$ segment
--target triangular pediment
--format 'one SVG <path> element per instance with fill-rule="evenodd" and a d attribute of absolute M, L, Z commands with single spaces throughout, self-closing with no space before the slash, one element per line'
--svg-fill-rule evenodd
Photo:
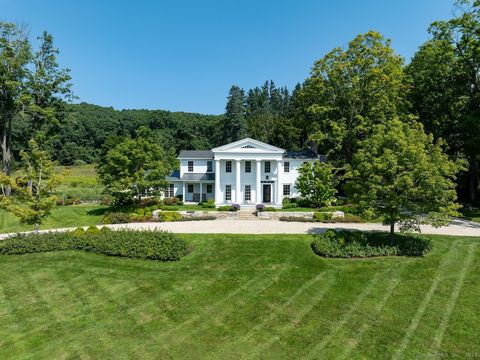
<path fill-rule="evenodd" d="M 281 154 L 285 152 L 285 150 L 271 145 L 251 138 L 247 138 L 231 143 L 212 149 L 212 152 L 223 152 L 246 153 L 276 153 Z"/>

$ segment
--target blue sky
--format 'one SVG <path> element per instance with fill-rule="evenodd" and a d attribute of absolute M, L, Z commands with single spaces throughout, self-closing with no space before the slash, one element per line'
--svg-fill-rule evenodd
<path fill-rule="evenodd" d="M 344 46 L 356 35 L 373 29 L 392 39 L 392 47 L 408 61 L 420 44 L 428 38 L 427 29 L 431 21 L 450 18 L 454 0 L 289 0 L 196 1 L 98 0 L 0 0 L 0 20 L 28 24 L 32 39 L 44 30 L 51 32 L 61 52 L 60 63 L 71 69 L 75 94 L 83 101 L 116 108 L 137 108 L 160 109 L 218 114 L 223 112 L 228 89 L 233 83 L 247 89 L 271 79 L 279 86 L 285 85 L 290 88 L 307 77 L 313 62 L 335 47 Z"/>

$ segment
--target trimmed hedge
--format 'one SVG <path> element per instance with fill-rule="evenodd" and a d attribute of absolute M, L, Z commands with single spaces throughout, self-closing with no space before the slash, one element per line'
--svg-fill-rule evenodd
<path fill-rule="evenodd" d="M 32 253 L 67 250 L 80 250 L 114 256 L 147 259 L 163 261 L 176 261 L 188 254 L 188 247 L 185 241 L 178 238 L 175 234 L 161 231 L 129 231 L 125 230 L 113 231 L 107 228 L 99 229 L 92 227 L 85 231 L 80 228 L 68 233 L 45 233 L 41 234 L 15 235 L 0 242 L 0 254 L 8 255 Z"/>
<path fill-rule="evenodd" d="M 320 256 L 330 258 L 358 258 L 384 256 L 424 256 L 432 249 L 432 243 L 430 239 L 422 238 L 409 234 L 395 234 L 392 236 L 387 233 L 382 233 L 351 231 L 337 231 L 330 229 L 324 233 L 316 235 L 314 240 L 311 244 L 313 251 Z"/>

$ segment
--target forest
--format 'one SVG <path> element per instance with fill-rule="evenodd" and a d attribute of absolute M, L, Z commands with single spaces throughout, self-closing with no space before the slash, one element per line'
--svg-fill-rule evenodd
<path fill-rule="evenodd" d="M 13 170 L 22 150 L 27 150 L 30 139 L 36 139 L 55 161 L 63 165 L 98 162 L 121 139 L 138 137 L 138 128 L 150 128 L 148 135 L 170 155 L 182 149 L 207 149 L 248 136 L 287 149 L 313 147 L 340 170 L 348 165 L 376 126 L 399 120 L 408 124 L 420 123 L 435 142 L 440 144 L 450 159 L 461 165 L 463 169 L 457 176 L 457 193 L 462 202 L 474 205 L 479 203 L 480 138 L 480 2 L 463 0 L 456 2 L 451 20 L 433 22 L 428 29 L 429 38 L 408 62 L 395 52 L 389 39 L 374 31 L 356 36 L 344 47 L 335 48 L 313 63 L 309 76 L 291 89 L 276 86 L 273 80 L 259 81 L 259 86 L 246 90 L 234 84 L 228 91 L 224 115 L 208 115 L 158 110 L 121 110 L 78 102 L 71 90 L 71 79 L 68 70 L 60 67 L 56 60 L 59 50 L 54 47 L 52 35 L 45 33 L 41 35 L 42 44 L 37 51 L 33 51 L 26 35 L 12 24 L 0 23 L 0 126 L 3 171 L 8 174 Z"/>

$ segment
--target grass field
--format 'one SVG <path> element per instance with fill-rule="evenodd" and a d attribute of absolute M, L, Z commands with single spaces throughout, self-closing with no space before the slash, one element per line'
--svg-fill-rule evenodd
<path fill-rule="evenodd" d="M 104 213 L 108 208 L 107 206 L 97 205 L 85 205 L 68 206 L 59 206 L 55 207 L 50 215 L 45 219 L 43 224 L 40 227 L 40 229 L 46 229 L 68 227 L 87 226 L 100 224 Z M 0 209 L 0 233 L 6 233 L 22 231 L 33 230 L 33 226 L 31 225 L 21 224 L 17 218 L 10 214 Z"/>
<path fill-rule="evenodd" d="M 480 355 L 478 298 L 480 294 L 480 238 L 434 237 L 434 250 L 425 258 L 391 258 L 360 260 L 326 260 L 314 255 L 309 246 L 310 235 L 183 235 L 194 247 L 193 253 L 179 262 L 165 263 L 108 257 L 80 252 L 61 252 L 0 257 L 0 358 L 125 359 L 129 358 L 156 359 L 174 358 L 195 359 L 298 359 L 388 359 L 473 358 Z"/>
<path fill-rule="evenodd" d="M 102 200 L 104 196 L 102 193 L 104 188 L 97 176 L 96 170 L 94 165 L 88 164 L 89 165 L 65 166 L 59 166 L 55 167 L 55 172 L 60 175 L 62 175 L 62 184 L 57 188 L 58 198 L 68 199 L 67 198 L 79 199 L 83 201 L 98 201 Z"/>

